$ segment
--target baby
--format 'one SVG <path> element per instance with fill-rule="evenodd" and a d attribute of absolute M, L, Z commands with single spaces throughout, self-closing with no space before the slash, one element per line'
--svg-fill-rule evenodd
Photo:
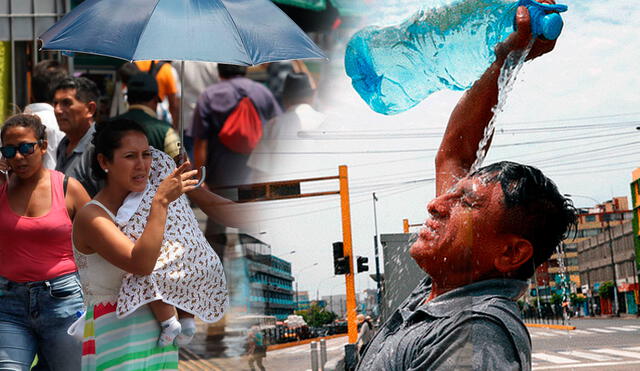
<path fill-rule="evenodd" d="M 160 323 L 162 331 L 158 342 L 159 346 L 187 344 L 193 337 L 196 331 L 194 315 L 206 322 L 214 322 L 220 319 L 228 306 L 228 298 L 224 273 L 220 260 L 203 235 L 187 198 L 183 195 L 169 206 L 161 254 L 151 275 L 143 276 L 128 273 L 124 276 L 117 303 L 117 318 L 125 317 L 144 304 L 148 304 L 155 317 Z M 116 214 L 116 223 L 126 236 L 135 241 L 141 236 L 149 213 L 152 199 L 160 183 L 175 167 L 174 160 L 161 151 L 152 148 L 152 162 L 148 185 L 144 192 L 130 194 Z"/>

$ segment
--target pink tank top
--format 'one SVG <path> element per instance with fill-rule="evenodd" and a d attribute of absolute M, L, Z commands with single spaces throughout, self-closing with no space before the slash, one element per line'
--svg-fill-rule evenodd
<path fill-rule="evenodd" d="M 63 186 L 64 174 L 53 170 L 49 170 L 51 178 L 52 204 L 49 212 L 40 217 L 26 217 L 18 215 L 10 208 L 8 197 L 8 183 L 3 184 L 0 189 L 0 276 L 15 282 L 41 281 L 54 278 L 77 270 L 73 256 L 71 239 L 72 223 L 66 208 Z"/>

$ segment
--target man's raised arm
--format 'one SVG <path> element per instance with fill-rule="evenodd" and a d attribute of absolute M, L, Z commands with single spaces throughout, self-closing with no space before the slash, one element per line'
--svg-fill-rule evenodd
<path fill-rule="evenodd" d="M 526 7 L 522 6 L 517 9 L 516 20 L 517 30 L 504 41 L 496 46 L 496 60 L 462 97 L 452 112 L 444 136 L 435 159 L 436 175 L 436 196 L 442 194 L 452 187 L 459 179 L 467 175 L 475 159 L 478 148 L 486 127 L 494 115 L 492 109 L 498 102 L 498 80 L 501 69 L 510 51 L 526 49 L 531 39 L 531 30 L 529 13 Z M 527 60 L 535 58 L 552 50 L 555 45 L 555 41 L 537 39 L 528 55 Z M 542 3 L 556 3 L 552 0 L 541 0 Z M 491 141 L 491 137 L 487 143 L 487 151 Z"/>

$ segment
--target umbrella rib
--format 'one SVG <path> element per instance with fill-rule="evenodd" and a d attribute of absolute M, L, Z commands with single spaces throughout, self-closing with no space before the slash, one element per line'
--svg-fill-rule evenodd
<path fill-rule="evenodd" d="M 138 46 L 142 37 L 142 36 L 146 30 L 148 24 L 158 5 L 160 0 L 156 0 L 156 2 L 154 6 L 146 20 L 144 26 L 142 27 L 142 31 L 138 37 L 135 48 L 134 49 L 134 55 L 131 55 L 131 59 L 130 61 L 131 63 L 134 59 L 133 58 L 136 52 L 137 52 Z"/>
<path fill-rule="evenodd" d="M 242 43 L 245 52 L 249 55 L 247 47 L 244 39 L 243 38 L 239 28 L 238 27 L 234 19 L 231 14 L 225 6 L 221 6 L 228 15 L 233 25 L 236 30 L 236 32 Z M 250 62 L 253 67 L 255 65 L 252 56 L 250 56 Z"/>

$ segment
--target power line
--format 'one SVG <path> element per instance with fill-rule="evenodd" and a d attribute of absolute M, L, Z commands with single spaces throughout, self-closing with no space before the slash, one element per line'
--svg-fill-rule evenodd
<path fill-rule="evenodd" d="M 401 153 L 424 152 L 434 152 L 438 150 L 438 148 L 432 148 L 401 149 L 377 150 L 329 151 L 293 151 L 283 152 L 279 151 L 267 152 L 256 152 L 259 154 L 292 155 L 327 155 L 350 154 L 378 154 Z M 507 144 L 492 145 L 493 148 L 499 148 L 519 146 L 564 142 L 591 139 L 629 135 L 629 133 L 627 132 L 602 135 L 592 135 L 551 139 L 540 140 Z"/>
<path fill-rule="evenodd" d="M 422 129 L 412 129 L 412 132 L 382 131 L 328 131 L 324 130 L 300 131 L 295 135 L 284 135 L 273 140 L 284 140 L 288 141 L 299 140 L 373 140 L 408 139 L 435 138 L 441 138 L 444 133 L 444 129 L 431 129 L 430 131 Z M 502 128 L 496 131 L 496 135 L 504 135 L 509 134 L 513 135 L 526 134 L 540 132 L 554 132 L 584 130 L 604 128 L 637 126 L 640 122 L 639 120 L 630 121 L 599 123 L 594 124 L 536 127 L 516 129 L 504 128 L 504 123 Z"/>

